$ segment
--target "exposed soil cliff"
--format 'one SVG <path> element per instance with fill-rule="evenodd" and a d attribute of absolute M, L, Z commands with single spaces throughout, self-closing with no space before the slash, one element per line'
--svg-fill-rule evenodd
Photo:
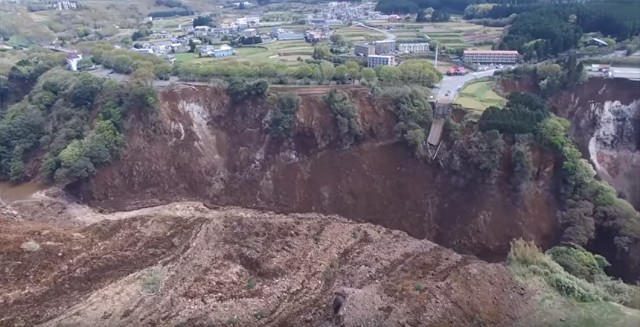
<path fill-rule="evenodd" d="M 596 168 L 600 177 L 609 183 L 625 198 L 638 209 L 640 209 L 640 82 L 621 79 L 592 79 L 587 83 L 581 85 L 570 91 L 563 92 L 552 100 L 552 107 L 556 113 L 572 121 L 571 137 L 580 145 L 583 152 L 590 157 Z"/>
<path fill-rule="evenodd" d="M 620 79 L 592 79 L 587 83 L 579 86 L 574 90 L 564 92 L 552 100 L 552 106 L 556 112 L 572 121 L 571 137 L 579 144 L 582 151 L 593 163 L 600 177 L 615 188 L 620 196 L 628 200 L 636 209 L 640 209 L 640 82 Z M 608 257 L 614 267 L 614 272 L 619 276 L 631 281 L 638 279 L 640 275 L 640 241 L 636 240 L 620 249 L 614 236 L 603 227 L 598 234 L 591 247 Z"/>
<path fill-rule="evenodd" d="M 105 220 L 86 227 L 60 229 L 54 224 L 28 222 L 0 204 L 0 257 L 3 263 L 0 278 L 0 326 L 220 326 L 508 326 L 527 320 L 532 308 L 531 292 L 514 281 L 505 267 L 458 254 L 427 241 L 410 238 L 405 233 L 318 214 L 285 216 L 234 208 L 208 209 L 197 203 L 179 203 L 132 212 L 100 216 Z"/>
<path fill-rule="evenodd" d="M 622 79 L 611 79 L 591 78 L 588 82 L 577 86 L 571 90 L 564 91 L 549 100 L 549 106 L 558 115 L 569 119 L 572 124 L 570 134 L 586 158 L 590 158 L 600 178 L 606 181 L 617 190 L 618 194 L 630 202 L 636 209 L 640 209 L 640 81 L 633 81 Z M 615 274 L 632 282 L 640 277 L 640 242 L 636 238 L 635 242 L 616 240 L 616 234 L 607 230 L 612 226 L 599 227 L 595 240 L 590 245 L 591 250 L 596 251 L 604 255 L 612 262 Z M 518 80 L 505 80 L 502 85 L 506 91 L 535 91 L 535 87 L 527 78 Z M 630 243 L 621 247 L 617 243 Z"/>
<path fill-rule="evenodd" d="M 429 239 L 464 253 L 473 253 L 489 259 L 503 258 L 512 239 L 521 236 L 531 239 L 545 247 L 556 241 L 556 204 L 553 194 L 553 158 L 542 152 L 535 154 L 536 177 L 529 191 L 519 195 L 510 187 L 508 168 L 495 186 L 467 180 L 417 158 L 401 144 L 394 141 L 394 117 L 388 106 L 370 95 L 367 89 L 345 88 L 351 99 L 358 104 L 359 118 L 365 137 L 361 144 L 347 148 L 340 145 L 333 119 L 320 95 L 329 89 L 324 88 L 296 90 L 303 99 L 298 115 L 293 143 L 283 145 L 270 139 L 265 127 L 271 106 L 265 101 L 250 101 L 233 105 L 224 91 L 218 88 L 193 86 L 166 90 L 161 93 L 161 106 L 158 118 L 153 124 L 136 118 L 130 119 L 127 130 L 127 149 L 118 161 L 100 170 L 90 182 L 77 188 L 76 192 L 96 206 L 111 210 L 134 208 L 181 200 L 200 200 L 211 205 L 231 205 L 285 212 L 315 212 L 341 215 L 357 221 L 364 221 L 407 232 L 412 236 Z"/>

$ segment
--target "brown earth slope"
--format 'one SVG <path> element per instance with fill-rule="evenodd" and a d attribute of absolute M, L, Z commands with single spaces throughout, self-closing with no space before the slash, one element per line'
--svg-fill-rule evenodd
<path fill-rule="evenodd" d="M 617 190 L 619 195 L 629 201 L 636 209 L 640 209 L 640 81 L 633 81 L 622 79 L 611 79 L 591 78 L 588 82 L 562 92 L 549 99 L 549 106 L 557 115 L 569 119 L 572 124 L 570 134 L 573 141 L 577 143 L 584 157 L 590 158 L 598 173 L 598 177 L 607 182 Z M 616 234 L 609 231 L 610 226 L 599 226 L 596 238 L 588 248 L 605 256 L 613 265 L 613 272 L 618 276 L 632 282 L 640 279 L 640 241 L 633 242 L 617 240 Z M 536 87 L 527 78 L 518 80 L 504 80 L 502 85 L 505 91 L 535 91 Z M 630 243 L 620 247 L 625 242 Z"/>
<path fill-rule="evenodd" d="M 266 100 L 254 100 L 232 105 L 223 88 L 187 86 L 162 91 L 159 118 L 153 123 L 134 117 L 127 124 L 127 148 L 119 160 L 100 170 L 89 183 L 76 189 L 76 193 L 95 206 L 111 210 L 130 209 L 182 200 L 197 200 L 213 205 L 231 205 L 285 212 L 314 212 L 339 215 L 358 221 L 364 221 L 407 232 L 414 237 L 427 238 L 463 253 L 473 253 L 489 259 L 504 258 L 512 238 L 524 236 L 545 247 L 556 242 L 556 203 L 553 196 L 553 158 L 541 153 L 535 154 L 536 177 L 529 191 L 523 194 L 515 192 L 509 182 L 509 170 L 505 172 L 496 185 L 489 185 L 466 179 L 418 159 L 394 138 L 395 118 L 388 105 L 371 96 L 366 88 L 350 88 L 344 89 L 358 105 L 360 124 L 366 136 L 360 145 L 346 148 L 340 144 L 333 119 L 319 92 L 299 92 L 303 103 L 297 115 L 297 125 L 293 143 L 282 145 L 269 139 L 266 127 L 271 107 Z"/>
<path fill-rule="evenodd" d="M 499 264 L 488 264 L 472 257 L 462 256 L 425 240 L 416 240 L 403 233 L 368 224 L 359 224 L 342 219 L 314 214 L 285 216 L 234 208 L 208 209 L 198 203 L 177 203 L 129 213 L 104 216 L 106 220 L 83 228 L 61 229 L 50 224 L 30 222 L 0 214 L 0 259 L 3 263 L 0 278 L 0 326 L 179 326 L 509 326 L 528 312 L 530 294 L 513 280 L 506 268 Z M 37 242 L 41 247 L 34 251 L 23 244 L 29 241 Z"/>

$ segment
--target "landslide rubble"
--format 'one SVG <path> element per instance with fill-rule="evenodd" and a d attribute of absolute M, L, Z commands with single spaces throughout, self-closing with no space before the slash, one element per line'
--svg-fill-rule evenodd
<path fill-rule="evenodd" d="M 469 256 L 463 256 L 428 241 L 410 238 L 405 233 L 367 224 L 355 223 L 338 217 L 315 214 L 280 215 L 230 207 L 210 209 L 196 202 L 182 202 L 124 213 L 100 215 L 103 220 L 84 227 L 70 228 L 6 215 L 13 210 L 5 207 L 0 213 L 0 254 L 0 326 L 383 326 L 472 326 L 480 322 L 485 326 L 508 326 L 525 315 L 530 292 L 516 283 L 503 265 L 486 263 Z"/>
<path fill-rule="evenodd" d="M 71 188 L 72 192 L 91 206 L 110 211 L 127 210 L 179 201 L 200 201 L 210 205 L 235 206 L 286 213 L 308 213 L 335 214 L 355 221 L 366 222 L 405 232 L 414 237 L 425 238 L 461 253 L 472 254 L 491 261 L 504 259 L 512 239 L 520 237 L 531 239 L 544 248 L 552 246 L 558 240 L 557 203 L 554 194 L 554 158 L 548 153 L 535 150 L 533 154 L 535 176 L 526 192 L 516 192 L 511 182 L 510 158 L 505 154 L 501 175 L 495 184 L 484 183 L 418 158 L 395 135 L 396 118 L 390 104 L 370 94 L 369 89 L 356 86 L 344 86 L 340 88 L 358 108 L 358 121 L 363 133 L 363 140 L 346 148 L 341 142 L 333 115 L 322 97 L 331 87 L 290 88 L 272 87 L 271 93 L 296 92 L 301 99 L 292 138 L 282 143 L 270 137 L 267 127 L 272 107 L 268 100 L 252 98 L 231 102 L 224 88 L 209 86 L 177 86 L 161 90 L 159 111 L 155 122 L 132 116 L 126 124 L 127 144 L 119 159 L 99 169 L 89 181 Z"/>

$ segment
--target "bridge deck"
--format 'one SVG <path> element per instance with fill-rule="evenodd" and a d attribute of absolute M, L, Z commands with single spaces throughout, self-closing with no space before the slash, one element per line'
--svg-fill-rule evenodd
<path fill-rule="evenodd" d="M 437 118 L 432 122 L 429 134 L 427 139 L 427 143 L 430 145 L 434 146 L 438 146 L 440 142 L 444 128 L 445 119 L 441 118 Z"/>

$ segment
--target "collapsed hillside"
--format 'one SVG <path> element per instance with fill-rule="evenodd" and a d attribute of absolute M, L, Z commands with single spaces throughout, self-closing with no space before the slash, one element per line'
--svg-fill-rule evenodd
<path fill-rule="evenodd" d="M 552 106 L 558 114 L 572 120 L 572 138 L 580 145 L 582 152 L 588 155 L 594 164 L 601 178 L 613 186 L 617 191 L 635 207 L 640 210 L 640 82 L 621 79 L 592 79 L 590 82 L 579 86 L 574 90 L 564 92 L 553 99 Z"/>
<path fill-rule="evenodd" d="M 284 212 L 314 212 L 339 215 L 358 221 L 364 221 L 407 232 L 414 237 L 425 238 L 464 253 L 472 253 L 491 260 L 503 259 L 513 238 L 524 236 L 547 248 L 557 241 L 556 202 L 553 195 L 554 159 L 549 153 L 534 149 L 534 179 L 527 193 L 515 192 L 509 182 L 511 172 L 505 155 L 504 171 L 493 185 L 418 160 L 394 135 L 395 117 L 387 104 L 370 95 L 368 89 L 353 87 L 342 88 L 358 108 L 358 121 L 364 137 L 358 145 L 343 146 L 332 115 L 321 96 L 328 88 L 304 89 L 292 140 L 282 143 L 272 139 L 266 129 L 271 107 L 268 101 L 251 99 L 238 103 L 231 101 L 224 89 L 204 86 L 182 86 L 161 91 L 158 118 L 153 122 L 135 116 L 127 121 L 127 147 L 119 159 L 101 169 L 86 184 L 76 185 L 74 192 L 94 206 L 109 210 L 129 209 L 183 200 L 198 200 L 213 205 L 230 205 Z M 278 88 L 276 92 L 297 90 Z"/>
<path fill-rule="evenodd" d="M 640 122 L 638 106 L 640 99 L 640 82 L 621 79 L 609 79 L 591 78 L 588 82 L 579 84 L 552 97 L 548 101 L 550 109 L 558 115 L 566 118 L 571 122 L 570 137 L 577 145 L 583 157 L 589 158 L 598 174 L 598 178 L 610 184 L 621 198 L 626 199 L 629 203 L 612 198 L 616 195 L 611 192 L 605 200 L 603 193 L 585 201 L 567 201 L 563 207 L 564 213 L 578 221 L 595 221 L 595 233 L 587 245 L 589 249 L 605 255 L 613 264 L 612 272 L 629 281 L 636 281 L 640 275 L 640 215 L 637 210 L 639 204 L 638 191 L 640 184 L 640 167 L 638 163 L 640 132 Z M 537 87 L 531 78 L 518 78 L 514 79 L 503 79 L 502 86 L 507 92 L 521 90 L 536 91 Z M 636 211 L 630 204 L 636 206 Z"/>
<path fill-rule="evenodd" d="M 0 257 L 4 263 L 0 281 L 0 326 L 27 326 L 38 324 L 45 326 L 159 326 L 424 326 L 428 325 L 447 326 L 508 326 L 525 316 L 530 308 L 530 291 L 516 283 L 503 265 L 486 263 L 472 257 L 460 255 L 427 241 L 410 238 L 404 233 L 379 227 L 316 214 L 286 216 L 234 208 L 208 209 L 198 203 L 176 203 L 169 205 L 122 214 L 100 216 L 106 220 L 85 227 L 61 228 L 54 224 L 27 221 L 16 215 L 4 215 L 14 210 L 0 210 Z"/>

